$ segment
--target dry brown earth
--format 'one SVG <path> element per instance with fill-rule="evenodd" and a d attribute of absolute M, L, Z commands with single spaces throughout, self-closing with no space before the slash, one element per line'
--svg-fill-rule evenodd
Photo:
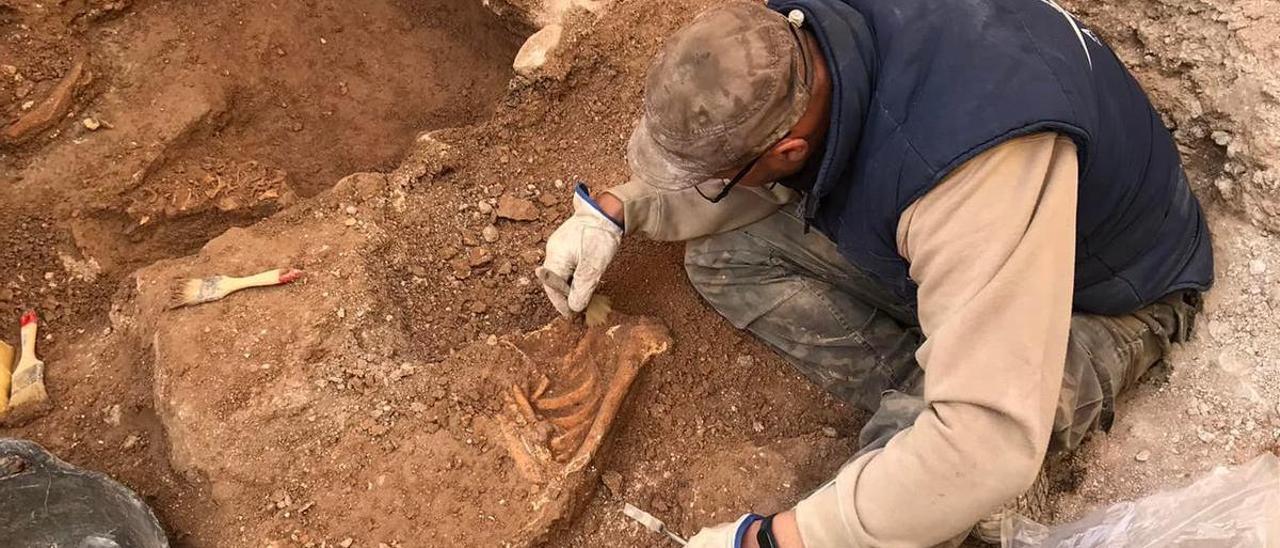
<path fill-rule="evenodd" d="M 0 147 L 0 272 L 0 314 L 36 306 L 48 320 L 41 345 L 57 409 L 33 424 L 0 432 L 35 439 L 68 461 L 113 475 L 148 498 L 179 546 L 388 546 L 423 546 L 418 531 L 470 522 L 404 497 L 424 477 L 473 478 L 478 491 L 493 494 L 509 488 L 508 462 L 493 446 L 474 459 L 441 459 L 433 450 L 472 451 L 475 417 L 494 402 L 463 387 L 470 374 L 442 369 L 464 363 L 482 372 L 493 364 L 464 358 L 469 348 L 538 328 L 554 318 L 531 274 L 546 236 L 568 212 L 569 186 L 578 179 L 606 187 L 625 180 L 624 143 L 638 110 L 644 71 L 663 38 L 711 0 L 623 0 L 565 14 L 562 45 L 535 77 L 511 79 L 510 62 L 535 18 L 528 2 L 495 2 L 501 20 L 472 0 L 217 2 L 0 0 L 0 128 L 48 105 L 59 114 Z M 1280 428 L 1280 239 L 1280 103 L 1280 6 L 1264 0 L 1143 0 L 1067 3 L 1128 62 L 1175 129 L 1198 194 L 1210 213 L 1219 267 L 1198 337 L 1124 402 L 1116 427 L 1055 469 L 1055 505 L 1043 519 L 1066 520 L 1096 506 L 1185 482 L 1218 464 L 1240 462 L 1277 447 Z M 725 323 L 701 303 L 684 278 L 679 246 L 629 241 L 604 284 L 619 311 L 662 319 L 675 343 L 642 371 L 596 464 L 584 513 L 552 534 L 551 546 L 665 546 L 619 514 L 623 500 L 648 508 L 684 534 L 748 510 L 778 511 L 824 480 L 854 451 L 861 417 L 808 384 L 761 344 Z M 291 264 L 311 272 L 302 285 L 247 293 L 190 310 L 162 311 L 159 302 L 173 276 L 246 273 Z"/>

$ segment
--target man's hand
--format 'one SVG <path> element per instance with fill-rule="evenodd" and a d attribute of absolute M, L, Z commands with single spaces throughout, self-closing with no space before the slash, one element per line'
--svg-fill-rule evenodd
<path fill-rule="evenodd" d="M 584 311 L 603 274 L 615 255 L 624 231 L 619 223 L 604 213 L 599 205 L 589 197 L 585 185 L 578 184 L 573 201 L 574 214 L 557 228 L 547 240 L 546 253 L 543 265 L 537 269 L 536 274 L 552 304 L 562 316 L 569 317 Z"/>

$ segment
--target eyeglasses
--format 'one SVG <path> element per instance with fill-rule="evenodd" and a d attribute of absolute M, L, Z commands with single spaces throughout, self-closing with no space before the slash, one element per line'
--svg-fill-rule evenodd
<path fill-rule="evenodd" d="M 723 186 L 719 193 L 709 197 L 698 185 L 694 185 L 696 192 L 707 201 L 714 204 L 723 200 L 740 181 L 744 178 L 766 154 L 790 135 L 790 130 L 784 136 L 768 146 L 765 151 L 755 157 Z M 796 25 L 788 23 L 788 28 L 800 48 L 804 71 L 805 88 L 812 89 L 812 76 L 807 45 L 798 32 Z"/>
<path fill-rule="evenodd" d="M 764 152 L 754 158 L 723 186 L 722 190 L 714 196 L 709 196 L 703 192 L 699 185 L 693 186 L 699 195 L 709 202 L 714 204 L 723 200 L 730 192 L 754 167 L 773 147 L 780 143 L 782 139 L 780 139 L 768 147 Z M 786 135 L 782 138 L 785 139 Z"/>

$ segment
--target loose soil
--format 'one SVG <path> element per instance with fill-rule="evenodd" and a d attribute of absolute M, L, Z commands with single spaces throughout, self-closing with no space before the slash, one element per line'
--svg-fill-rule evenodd
<path fill-rule="evenodd" d="M 639 109 L 644 72 L 663 38 L 712 0 L 619 0 L 599 16 L 571 12 L 559 52 L 536 78 L 508 79 L 518 37 L 474 0 L 244 3 L 72 2 L 50 7 L 19 0 L 0 0 L 0 60 L 22 78 L 0 72 L 0 127 L 22 116 L 25 101 L 38 102 L 83 60 L 91 76 L 76 85 L 72 110 L 46 131 L 0 150 L 0 211 L 12 229 L 0 235 L 0 313 L 36 306 L 48 320 L 41 345 L 56 409 L 32 424 L 0 432 L 41 442 L 69 462 L 109 473 L 146 497 L 179 546 L 405 546 L 419 546 L 422 523 L 442 519 L 399 494 L 409 487 L 434 492 L 421 478 L 469 478 L 480 493 L 510 489 L 509 460 L 496 449 L 458 462 L 435 459 L 424 446 L 467 448 L 478 439 L 469 422 L 497 401 L 464 383 L 502 360 L 465 358 L 469 350 L 538 329 L 555 318 L 532 274 L 548 234 L 569 211 L 570 185 L 579 180 L 603 187 L 626 181 L 625 142 Z M 1275 447 L 1280 435 L 1280 351 L 1265 342 L 1280 337 L 1280 243 L 1271 232 L 1268 177 L 1280 164 L 1262 127 L 1278 104 L 1271 41 L 1280 27 L 1280 9 L 1260 2 L 1147 0 L 1069 4 L 1128 62 L 1176 130 L 1197 193 L 1210 213 L 1219 270 L 1197 337 L 1124 401 L 1115 427 L 1054 468 L 1053 504 L 1039 520 L 1070 520 L 1091 508 L 1185 482 L 1218 464 L 1236 463 Z M 741 514 L 781 510 L 830 477 L 855 450 L 861 416 L 813 387 L 755 339 L 732 328 L 702 303 L 684 278 L 680 245 L 628 240 L 603 286 L 620 312 L 659 318 L 671 331 L 675 345 L 640 372 L 600 454 L 581 516 L 554 529 L 548 546 L 667 546 L 620 515 L 623 500 L 647 508 L 683 534 Z M 172 277 L 246 273 L 293 264 L 311 273 L 303 285 L 247 292 L 194 310 L 161 310 Z M 448 538 L 469 538 L 450 512 Z"/>

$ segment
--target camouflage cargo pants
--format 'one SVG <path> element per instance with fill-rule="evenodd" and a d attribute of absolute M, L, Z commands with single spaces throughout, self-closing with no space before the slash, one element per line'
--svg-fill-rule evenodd
<path fill-rule="evenodd" d="M 924 407 L 922 392 L 923 373 L 914 357 L 923 337 L 913 312 L 872 279 L 841 257 L 831 241 L 814 230 L 805 235 L 802 223 L 789 208 L 742 229 L 689 242 L 685 259 L 688 276 L 701 295 L 736 327 L 749 330 L 777 350 L 804 375 L 839 398 L 874 413 L 859 437 L 864 451 L 881 446 L 900 430 L 911 425 Z M 1062 390 L 1057 408 L 1050 451 L 1060 451 L 1075 448 L 1091 429 L 1109 429 L 1115 397 L 1164 357 L 1171 343 L 1188 339 L 1199 303 L 1198 294 L 1177 293 L 1130 315 L 1114 317 L 1077 313 L 1072 316 Z"/>

